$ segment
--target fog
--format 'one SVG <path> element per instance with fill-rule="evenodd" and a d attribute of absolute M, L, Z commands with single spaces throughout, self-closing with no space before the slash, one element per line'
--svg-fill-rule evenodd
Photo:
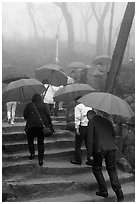
<path fill-rule="evenodd" d="M 6 2 L 2 4 L 2 31 L 3 37 L 15 39 L 20 38 L 28 38 L 34 34 L 33 25 L 28 12 L 27 3 L 23 2 L 19 3 L 6 3 Z M 31 9 L 34 17 L 38 32 L 39 36 L 54 38 L 57 32 L 59 25 L 59 34 L 60 40 L 67 40 L 67 35 L 66 24 L 64 19 L 62 15 L 61 9 L 54 3 L 50 3 L 44 2 L 46 3 L 32 3 L 32 7 Z M 88 17 L 88 13 L 93 11 L 89 8 L 91 3 L 85 3 L 81 2 L 79 3 L 73 2 L 75 3 L 67 3 L 68 9 L 73 19 L 74 26 L 75 40 L 79 41 L 80 40 L 84 40 L 84 32 L 82 16 Z M 115 11 L 113 21 L 113 34 L 118 29 L 122 20 L 127 3 L 125 2 L 115 2 Z M 94 42 L 96 38 L 97 22 L 92 12 L 92 16 L 88 27 L 89 27 L 90 42 Z M 110 7 L 105 19 L 104 24 L 105 37 L 107 38 L 109 29 L 110 17 Z M 104 7 L 105 3 L 100 2 L 95 5 L 98 16 L 100 15 Z"/>
<path fill-rule="evenodd" d="M 33 70 L 45 64 L 52 63 L 59 63 L 64 67 L 69 63 L 75 61 L 81 61 L 90 65 L 92 64 L 92 60 L 96 55 L 107 54 L 112 57 L 115 46 L 127 4 L 127 2 L 75 2 L 71 3 L 65 2 L 40 2 L 42 3 L 34 2 L 2 2 L 2 40 L 3 44 L 2 49 L 2 61 L 3 65 L 11 64 L 19 69 L 23 69 L 25 70 L 33 75 Z M 130 57 L 134 57 L 135 53 L 135 24 L 133 20 L 124 57 L 125 61 L 129 61 Z M 111 12 L 113 8 L 114 12 Z M 111 40 L 109 40 L 111 36 Z"/>

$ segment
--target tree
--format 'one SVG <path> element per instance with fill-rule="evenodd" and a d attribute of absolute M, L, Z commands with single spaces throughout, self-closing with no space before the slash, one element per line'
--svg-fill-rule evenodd
<path fill-rule="evenodd" d="M 112 61 L 108 75 L 108 78 L 106 82 L 106 92 L 108 92 L 113 93 L 117 77 L 119 73 L 120 69 L 124 54 L 127 42 L 129 35 L 133 20 L 135 11 L 135 2 L 129 2 L 127 5 L 124 16 L 122 22 L 118 37 L 114 52 L 113 54 Z"/>
<path fill-rule="evenodd" d="M 32 9 L 33 9 L 33 3 L 29 2 L 30 3 L 26 3 L 28 11 L 28 13 L 30 17 L 34 30 L 34 34 L 37 39 L 39 37 L 37 28 L 34 16 Z"/>
<path fill-rule="evenodd" d="M 90 21 L 92 17 L 91 7 L 88 5 L 87 9 L 84 9 L 84 12 L 80 5 L 82 4 L 78 5 L 78 8 L 81 14 L 81 16 L 83 20 L 85 35 L 85 43 L 88 44 L 89 44 L 89 30 L 88 29 Z"/>
<path fill-rule="evenodd" d="M 68 47 L 69 51 L 74 51 L 74 41 L 75 41 L 74 37 L 74 33 L 73 22 L 71 14 L 69 12 L 67 7 L 67 3 L 65 2 L 56 2 L 56 5 L 59 6 L 61 10 L 63 15 L 66 22 L 68 34 Z"/>
<path fill-rule="evenodd" d="M 100 16 L 101 17 L 98 17 L 97 12 L 95 9 L 95 3 L 92 2 L 91 4 L 93 12 L 94 15 L 98 24 L 97 34 L 96 47 L 97 45 L 96 50 L 96 55 L 98 55 L 102 54 L 103 47 L 103 43 L 104 29 L 104 21 L 108 11 L 110 5 L 111 4 L 107 2 L 107 4 L 106 2 L 102 13 Z"/>
<path fill-rule="evenodd" d="M 109 30 L 109 35 L 108 48 L 108 54 L 110 57 L 111 51 L 111 45 L 112 31 L 113 24 L 114 10 L 114 2 L 112 2 L 111 11 L 111 16 Z"/>

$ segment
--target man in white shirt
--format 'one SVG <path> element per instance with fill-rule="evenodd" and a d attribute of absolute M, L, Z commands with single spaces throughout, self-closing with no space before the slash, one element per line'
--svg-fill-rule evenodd
<path fill-rule="evenodd" d="M 77 97 L 76 100 L 77 106 L 76 104 L 75 111 L 75 131 L 76 129 L 75 138 L 75 147 L 74 160 L 71 160 L 71 163 L 81 165 L 82 162 L 81 157 L 81 147 L 83 140 L 84 140 L 86 148 L 87 148 L 87 135 L 88 123 L 87 112 L 92 109 L 91 107 L 87 107 L 81 103 L 80 104 L 77 100 L 81 97 Z M 87 154 L 87 160 L 88 158 L 88 152 Z"/>

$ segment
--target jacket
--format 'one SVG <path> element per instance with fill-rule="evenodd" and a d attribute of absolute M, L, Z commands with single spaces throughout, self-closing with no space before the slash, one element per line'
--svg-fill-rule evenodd
<path fill-rule="evenodd" d="M 89 122 L 88 127 L 87 141 L 88 147 L 88 153 L 89 151 L 91 156 L 96 153 L 103 151 L 110 150 L 115 150 L 117 149 L 115 143 L 114 144 L 115 132 L 113 126 L 110 120 L 107 119 L 99 115 L 95 115 Z"/>
<path fill-rule="evenodd" d="M 39 112 L 40 115 L 43 120 L 45 126 L 48 126 L 52 128 L 53 127 L 51 119 L 48 108 L 46 104 L 40 101 L 35 101 L 37 102 L 29 103 L 27 104 L 24 110 L 23 115 L 23 116 L 26 120 L 26 125 L 25 129 L 26 131 L 31 128 L 36 127 L 40 127 L 42 128 L 43 126 L 35 109 L 33 105 L 33 103 L 34 103 Z"/>

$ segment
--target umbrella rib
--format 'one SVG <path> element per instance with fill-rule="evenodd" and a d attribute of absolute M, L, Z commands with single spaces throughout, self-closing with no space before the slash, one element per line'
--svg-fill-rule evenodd
<path fill-rule="evenodd" d="M 24 91 L 23 86 L 20 88 L 22 88 L 22 92 L 24 96 L 25 101 L 26 99 Z"/>

